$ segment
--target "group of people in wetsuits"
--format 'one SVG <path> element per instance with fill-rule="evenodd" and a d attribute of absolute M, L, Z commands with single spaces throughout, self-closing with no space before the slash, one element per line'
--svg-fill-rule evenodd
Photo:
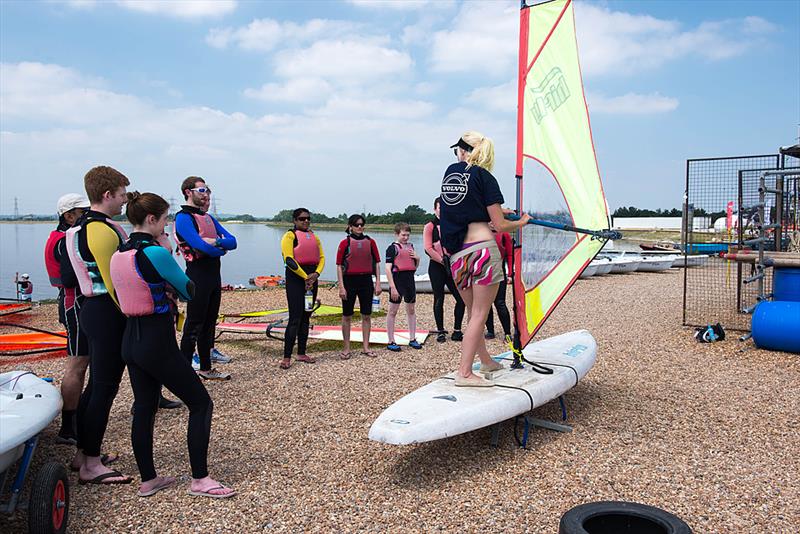
<path fill-rule="evenodd" d="M 59 318 L 67 329 L 69 358 L 62 386 L 64 405 L 59 441 L 76 445 L 77 450 L 70 466 L 79 473 L 79 484 L 128 484 L 134 480 L 109 466 L 119 457 L 113 453 L 103 454 L 101 448 L 113 402 L 126 366 L 134 396 L 131 442 L 141 481 L 137 495 L 147 497 L 176 484 L 176 477 L 157 476 L 153 458 L 154 419 L 158 408 L 180 405 L 160 396 L 164 385 L 189 408 L 187 439 L 191 470 L 190 495 L 218 498 L 232 497 L 236 492 L 210 477 L 207 468 L 213 403 L 201 380 L 230 378 L 211 367 L 215 324 L 220 304 L 220 256 L 236 248 L 236 239 L 206 212 L 210 190 L 201 177 L 188 177 L 180 186 L 186 202 L 176 218 L 176 238 L 187 265 L 185 273 L 174 258 L 172 244 L 165 230 L 170 204 L 154 193 L 127 192 L 128 178 L 112 167 L 100 166 L 90 169 L 83 179 L 88 199 L 72 192 L 58 200 L 59 223 L 45 244 L 45 262 L 51 284 L 59 288 Z M 176 338 L 177 300 L 189 301 L 180 346 Z M 127 203 L 126 216 L 133 227 L 130 237 L 114 219 Z M 191 368 L 196 346 L 200 363 L 199 371 Z M 87 366 L 90 370 L 89 382 L 81 393 Z M 219 353 L 218 361 L 230 360 Z"/>
<path fill-rule="evenodd" d="M 191 176 L 180 187 L 186 203 L 174 219 L 178 249 L 186 261 L 185 273 L 176 262 L 165 230 L 170 204 L 154 193 L 127 192 L 128 178 L 109 166 L 91 168 L 83 180 L 88 198 L 68 193 L 58 201 L 59 224 L 46 241 L 45 260 L 51 284 L 59 288 L 59 318 L 68 331 L 68 362 L 63 383 L 64 409 L 59 437 L 77 448 L 72 464 L 81 484 L 128 484 L 134 479 L 108 467 L 118 456 L 101 450 L 111 408 L 126 365 L 134 395 L 131 441 L 141 478 L 138 494 L 146 498 L 177 483 L 174 477 L 157 476 L 153 459 L 153 432 L 156 409 L 171 403 L 160 395 L 164 385 L 189 408 L 187 438 L 192 476 L 189 494 L 214 498 L 228 498 L 236 492 L 211 478 L 206 470 L 213 404 L 201 380 L 225 380 L 231 376 L 216 370 L 211 364 L 231 361 L 214 348 L 214 332 L 221 296 L 220 257 L 237 247 L 236 239 L 207 212 L 211 190 L 202 178 Z M 452 340 L 463 342 L 455 386 L 486 387 L 494 384 L 471 369 L 476 355 L 485 374 L 501 367 L 487 352 L 483 327 L 495 302 L 506 336 L 511 332 L 504 292 L 512 248 L 509 233 L 528 223 L 526 213 L 516 221 L 506 220 L 502 194 L 491 172 L 495 156 L 492 141 L 476 132 L 466 132 L 453 147 L 458 162 L 447 168 L 434 207 L 437 216 L 424 230 L 425 252 L 431 257 L 429 272 L 433 289 L 438 342 L 447 341 L 443 325 L 444 286 L 448 286 L 456 301 Z M 286 267 L 286 289 L 289 311 L 281 368 L 289 369 L 295 344 L 298 362 L 314 363 L 315 359 L 306 354 L 309 324 L 325 259 L 321 243 L 310 229 L 311 213 L 303 207 L 293 212 L 294 227 L 282 237 L 281 248 Z M 365 217 L 355 214 L 348 219 L 347 235 L 337 250 L 337 274 L 343 309 L 344 359 L 350 358 L 350 326 L 357 298 L 362 316 L 363 355 L 375 357 L 368 344 L 373 295 L 380 296 L 380 256 L 375 242 L 364 233 Z M 395 240 L 385 252 L 385 272 L 389 283 L 390 301 L 387 328 L 391 351 L 401 350 L 394 337 L 395 316 L 405 301 L 409 328 L 409 346 L 417 350 L 414 275 L 420 260 L 410 241 L 410 226 L 402 222 L 395 227 Z M 179 347 L 176 338 L 177 300 L 187 301 L 187 314 Z M 115 220 L 124 206 L 133 231 L 129 237 Z M 471 318 L 463 335 L 461 329 L 465 309 Z M 87 386 L 82 390 L 87 364 L 91 371 Z"/>

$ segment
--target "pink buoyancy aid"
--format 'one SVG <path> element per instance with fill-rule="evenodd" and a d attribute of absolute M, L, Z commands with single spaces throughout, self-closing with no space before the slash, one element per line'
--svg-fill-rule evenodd
<path fill-rule="evenodd" d="M 319 264 L 320 260 L 320 253 L 318 244 L 314 233 L 311 231 L 306 232 L 298 230 L 294 230 L 296 243 L 293 250 L 294 260 L 301 266 L 315 266 Z"/>
<path fill-rule="evenodd" d="M 206 238 L 217 239 L 219 236 L 216 229 L 213 218 L 207 213 L 202 214 L 191 212 L 189 213 L 193 218 L 194 224 L 197 229 L 198 234 L 200 238 Z M 178 239 L 178 245 L 177 250 L 183 255 L 185 260 L 189 262 L 202 258 L 206 256 L 203 252 L 194 249 L 186 242 Z M 168 236 L 165 241 L 169 242 Z"/>
<path fill-rule="evenodd" d="M 89 223 L 94 221 L 106 223 L 118 234 L 121 242 L 128 240 L 125 230 L 116 222 L 108 218 L 98 219 L 87 218 L 83 222 L 72 227 L 66 233 L 66 248 L 82 294 L 87 297 L 97 296 L 107 294 L 108 292 L 96 262 L 85 260 L 80 254 L 78 234 L 86 228 Z"/>
<path fill-rule="evenodd" d="M 396 252 L 393 262 L 393 271 L 397 272 L 410 271 L 416 271 L 417 265 L 415 260 L 411 257 L 411 253 L 414 249 L 413 244 L 409 243 L 405 246 L 395 242 L 394 244 Z"/>
<path fill-rule="evenodd" d="M 118 251 L 114 253 L 111 259 L 110 269 L 116 295 L 123 314 L 130 317 L 144 316 L 159 313 L 166 313 L 171 310 L 165 293 L 166 289 L 166 282 L 150 283 L 143 279 L 136 263 L 136 255 L 139 249 L 133 248 L 126 250 Z"/>
<path fill-rule="evenodd" d="M 345 252 L 344 264 L 346 267 L 345 274 L 373 274 L 375 261 L 373 257 L 372 246 L 372 239 L 368 237 L 361 239 L 354 239 L 349 236 L 346 239 L 348 243 Z"/>

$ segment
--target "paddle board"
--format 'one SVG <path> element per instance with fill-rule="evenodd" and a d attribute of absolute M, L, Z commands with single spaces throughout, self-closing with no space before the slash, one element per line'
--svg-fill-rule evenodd
<path fill-rule="evenodd" d="M 597 348 L 596 341 L 587 330 L 577 330 L 530 344 L 522 351 L 526 358 L 553 370 L 553 374 L 547 375 L 537 373 L 526 363 L 524 370 L 509 369 L 513 356 L 509 351 L 494 358 L 504 364 L 504 369 L 491 374 L 496 386 L 483 388 L 455 386 L 453 372 L 410 393 L 387 408 L 373 423 L 369 432 L 369 439 L 389 444 L 404 445 L 438 440 L 485 427 L 525 413 L 558 397 L 576 385 L 587 373 L 595 361 Z"/>

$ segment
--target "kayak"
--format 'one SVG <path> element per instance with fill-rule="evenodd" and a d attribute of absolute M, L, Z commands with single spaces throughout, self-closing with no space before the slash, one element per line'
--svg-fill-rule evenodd
<path fill-rule="evenodd" d="M 284 277 L 277 275 L 273 275 L 271 276 L 257 276 L 249 280 L 250 284 L 254 285 L 260 288 L 272 287 L 276 287 L 284 284 Z"/>
<path fill-rule="evenodd" d="M 61 395 L 57 389 L 31 372 L 22 370 L 0 373 L 0 473 L 6 471 L 23 453 L 26 441 L 46 428 L 60 412 L 62 405 Z"/>

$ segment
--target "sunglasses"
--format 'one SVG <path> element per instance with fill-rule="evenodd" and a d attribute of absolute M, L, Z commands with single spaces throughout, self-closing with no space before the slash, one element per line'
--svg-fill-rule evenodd
<path fill-rule="evenodd" d="M 204 193 L 211 194 L 212 190 L 208 187 L 199 187 L 190 189 L 192 191 L 203 194 Z"/>
<path fill-rule="evenodd" d="M 363 227 L 366 225 L 363 223 L 357 223 L 352 225 L 354 227 Z"/>
<path fill-rule="evenodd" d="M 311 217 L 309 216 L 300 216 L 302 217 L 298 217 L 296 220 L 303 222 L 308 221 L 310 222 L 311 221 Z"/>

